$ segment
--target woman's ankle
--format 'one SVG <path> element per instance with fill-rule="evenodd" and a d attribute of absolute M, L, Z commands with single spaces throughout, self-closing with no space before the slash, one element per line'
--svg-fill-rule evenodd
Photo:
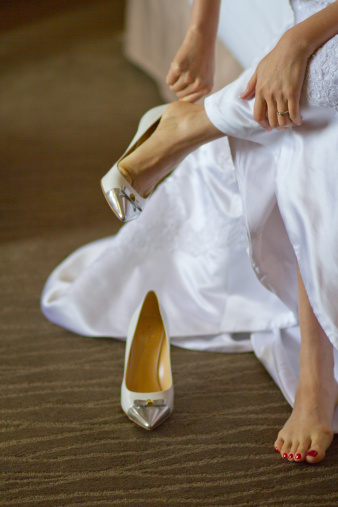
<path fill-rule="evenodd" d="M 149 138 L 119 163 L 119 169 L 121 173 L 140 195 L 147 197 L 155 186 L 173 170 L 188 155 L 202 145 L 225 135 L 214 127 L 207 116 L 203 106 L 181 101 L 170 103 L 164 112 L 158 126 Z"/>

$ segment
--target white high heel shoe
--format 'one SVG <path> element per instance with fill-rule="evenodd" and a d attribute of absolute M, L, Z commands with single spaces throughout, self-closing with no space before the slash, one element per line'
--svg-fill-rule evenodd
<path fill-rule="evenodd" d="M 133 151 L 153 133 L 162 115 L 168 104 L 166 104 L 154 108 L 148 111 L 141 119 L 136 134 L 125 152 L 121 157 L 101 180 L 101 186 L 107 201 L 112 210 L 120 221 L 125 222 L 136 219 L 144 209 L 147 199 L 142 197 L 123 176 L 118 169 L 118 164 L 129 154 Z"/>
<path fill-rule="evenodd" d="M 174 391 L 171 368 L 170 353 L 170 340 L 166 323 L 165 315 L 155 292 L 149 291 L 134 313 L 130 322 L 126 344 L 124 374 L 121 390 L 121 405 L 123 410 L 130 419 L 140 426 L 148 430 L 154 429 L 170 416 L 174 408 Z"/>

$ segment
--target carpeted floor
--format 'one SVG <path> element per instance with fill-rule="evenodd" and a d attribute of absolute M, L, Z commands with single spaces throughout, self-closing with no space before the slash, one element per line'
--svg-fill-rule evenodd
<path fill-rule="evenodd" d="M 142 113 L 162 101 L 152 81 L 124 59 L 121 53 L 123 2 L 119 0 L 81 0 L 63 1 L 14 0 L 0 2 L 2 14 L 0 40 L 1 79 L 0 86 L 1 191 L 0 300 L 1 322 L 1 448 L 0 465 L 1 489 L 0 504 L 7 506 L 185 505 L 250 506 L 338 506 L 338 440 L 336 436 L 324 462 L 317 466 L 284 462 L 272 449 L 278 431 L 290 413 L 290 407 L 263 367 L 252 354 L 221 354 L 190 351 L 172 347 L 172 363 L 175 386 L 175 411 L 169 420 L 153 432 L 147 432 L 130 422 L 120 408 L 120 385 L 123 372 L 124 342 L 105 338 L 84 338 L 52 325 L 40 313 L 39 298 L 46 277 L 63 258 L 84 243 L 115 233 L 119 227 L 101 193 L 98 181 L 126 146 Z"/>

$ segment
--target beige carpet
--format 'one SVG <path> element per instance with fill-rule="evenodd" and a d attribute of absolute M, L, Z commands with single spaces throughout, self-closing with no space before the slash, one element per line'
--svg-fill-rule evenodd
<path fill-rule="evenodd" d="M 153 432 L 146 432 L 129 421 L 120 408 L 119 393 L 123 371 L 124 343 L 114 339 L 81 337 L 53 325 L 44 318 L 39 309 L 39 297 L 48 273 L 67 255 L 82 244 L 114 233 L 119 226 L 101 195 L 99 180 L 127 144 L 142 113 L 161 100 L 152 81 L 126 61 L 121 54 L 121 35 L 123 2 L 115 0 L 99 1 L 0 1 L 2 15 L 0 39 L 1 80 L 0 85 L 1 192 L 0 299 L 1 323 L 1 447 L 0 466 L 1 488 L 0 504 L 7 506 L 97 506 L 101 505 L 284 506 L 338 506 L 338 441 L 336 436 L 324 462 L 317 466 L 286 463 L 274 452 L 273 443 L 278 431 L 290 413 L 290 408 L 272 380 L 253 354 L 222 354 L 195 352 L 172 347 L 172 362 L 175 387 L 175 411 L 169 420 Z"/>

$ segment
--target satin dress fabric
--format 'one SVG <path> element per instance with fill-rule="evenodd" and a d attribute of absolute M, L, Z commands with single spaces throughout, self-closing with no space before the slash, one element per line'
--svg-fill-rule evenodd
<path fill-rule="evenodd" d="M 243 101 L 239 98 L 255 68 L 255 63 L 234 82 L 205 101 L 206 112 L 216 127 L 228 136 L 203 146 L 187 157 L 153 194 L 140 218 L 123 226 L 117 235 L 99 240 L 80 248 L 63 261 L 51 274 L 46 282 L 41 301 L 43 312 L 51 321 L 81 335 L 125 338 L 132 313 L 148 290 L 156 290 L 168 316 L 171 344 L 191 349 L 224 352 L 245 352 L 253 350 L 282 391 L 287 401 L 293 406 L 299 374 L 300 332 L 298 322 L 296 265 L 298 261 L 310 302 L 319 321 L 334 346 L 335 376 L 338 382 L 338 312 L 335 307 L 337 289 L 338 249 L 336 204 L 338 195 L 336 188 L 338 124 L 337 110 L 312 104 L 304 91 L 301 103 L 302 127 L 267 133 L 253 121 L 253 101 Z M 297 0 L 312 7 L 304 12 L 313 13 L 314 0 Z M 333 430 L 338 433 L 338 409 L 335 410 Z M 324 2 L 317 2 L 318 11 Z"/>

